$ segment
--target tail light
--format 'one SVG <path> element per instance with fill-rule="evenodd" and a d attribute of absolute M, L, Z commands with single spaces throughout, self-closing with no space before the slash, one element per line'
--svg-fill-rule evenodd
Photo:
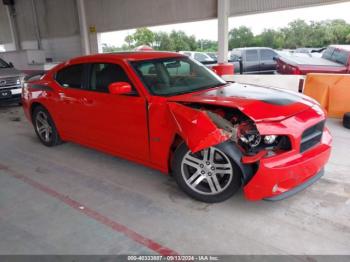
<path fill-rule="evenodd" d="M 291 71 L 293 75 L 302 75 L 301 71 L 296 67 L 292 67 L 291 65 L 290 69 L 291 67 Z"/>

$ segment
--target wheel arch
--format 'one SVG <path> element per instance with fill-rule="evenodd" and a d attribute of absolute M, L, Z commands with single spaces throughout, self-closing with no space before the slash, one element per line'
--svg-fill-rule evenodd
<path fill-rule="evenodd" d="M 174 154 L 177 148 L 183 143 L 185 143 L 185 140 L 177 133 L 175 133 L 171 144 L 170 145 L 169 151 L 168 154 L 168 172 L 171 176 L 172 172 L 172 163 Z"/>
<path fill-rule="evenodd" d="M 236 164 L 240 170 L 242 175 L 242 185 L 243 185 L 247 184 L 254 175 L 258 167 L 251 164 L 246 164 L 242 163 L 241 158 L 242 160 L 243 155 L 241 151 L 235 143 L 228 141 L 227 141 L 220 144 L 216 145 L 216 147 L 228 155 Z"/>
<path fill-rule="evenodd" d="M 30 107 L 30 113 L 31 121 L 33 121 L 33 116 L 34 110 L 38 107 L 42 107 L 46 109 L 47 111 L 47 109 L 42 103 L 38 102 L 33 102 Z"/>
<path fill-rule="evenodd" d="M 255 166 L 251 164 L 243 164 L 241 161 L 241 157 L 242 159 L 243 155 L 241 151 L 235 143 L 228 141 L 226 141 L 222 143 L 217 145 L 213 145 L 228 155 L 236 164 L 240 170 L 242 175 L 242 185 L 243 185 L 247 184 L 254 175 L 256 171 L 258 166 Z M 170 148 L 169 153 L 168 166 L 169 174 L 171 174 L 172 170 L 172 162 L 174 154 L 176 150 L 181 144 L 186 142 L 180 135 L 176 133 Z"/>

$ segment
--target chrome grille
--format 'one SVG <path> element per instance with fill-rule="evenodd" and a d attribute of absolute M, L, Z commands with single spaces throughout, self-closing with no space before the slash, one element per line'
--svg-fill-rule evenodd
<path fill-rule="evenodd" d="M 19 86 L 20 84 L 19 82 L 18 84 L 19 78 L 20 77 L 12 77 L 10 78 L 0 78 L 0 89 L 1 89 L 11 86 Z"/>

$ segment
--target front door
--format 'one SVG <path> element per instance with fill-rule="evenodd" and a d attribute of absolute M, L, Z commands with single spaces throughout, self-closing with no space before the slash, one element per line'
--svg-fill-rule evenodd
<path fill-rule="evenodd" d="M 113 95 L 109 93 L 108 86 L 114 82 L 127 82 L 132 84 L 124 70 L 120 65 L 112 63 L 95 63 L 89 65 L 87 85 L 87 90 L 84 94 L 83 100 L 85 115 L 85 126 L 88 131 L 88 138 L 89 142 L 100 148 L 117 154 L 139 159 L 147 162 L 149 156 L 148 135 L 147 103 L 144 97 L 140 96 L 134 88 L 132 93 L 127 95 Z"/>
<path fill-rule="evenodd" d="M 109 94 L 108 87 L 110 83 L 117 82 L 127 82 L 131 83 L 123 68 L 119 65 L 111 63 L 97 63 L 91 64 L 72 65 L 59 71 L 56 76 L 56 80 L 61 87 L 59 106 L 60 108 L 60 118 L 58 122 L 66 137 L 70 140 L 114 154 L 138 159 L 142 161 L 148 161 L 148 142 L 147 107 L 145 98 L 138 95 L 135 91 L 128 95 L 113 95 Z"/>

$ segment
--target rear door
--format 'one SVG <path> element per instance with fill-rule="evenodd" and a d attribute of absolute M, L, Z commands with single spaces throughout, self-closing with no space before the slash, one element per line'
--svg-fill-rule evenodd
<path fill-rule="evenodd" d="M 86 70 L 86 64 L 76 64 L 65 67 L 57 72 L 55 76 L 55 84 L 58 85 L 59 93 L 59 98 L 57 106 L 58 118 L 55 120 L 60 128 L 60 129 L 68 139 L 75 140 L 76 138 L 83 139 L 87 133 L 84 120 L 84 109 L 83 102 L 84 95 L 87 91 L 84 89 L 85 83 L 84 85 Z"/>
<path fill-rule="evenodd" d="M 278 54 L 272 50 L 268 49 L 261 49 L 259 50 L 260 56 L 260 73 L 263 74 L 272 74 L 276 69 L 276 62 L 273 58 L 278 56 Z"/>
<path fill-rule="evenodd" d="M 244 51 L 244 57 L 243 66 L 244 70 L 243 70 L 245 74 L 258 74 L 260 70 L 260 65 L 259 54 L 257 49 L 248 49 Z"/>

